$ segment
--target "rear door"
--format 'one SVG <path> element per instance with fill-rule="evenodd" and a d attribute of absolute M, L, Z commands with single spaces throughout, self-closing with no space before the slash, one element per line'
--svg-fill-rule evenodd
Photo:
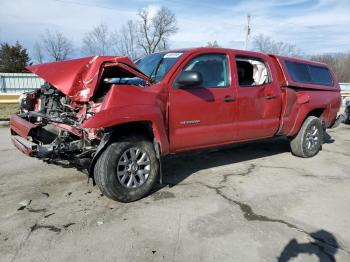
<path fill-rule="evenodd" d="M 231 84 L 231 67 L 229 55 L 224 52 L 205 53 L 201 52 L 197 52 L 188 57 L 181 65 L 172 79 L 170 89 L 169 105 L 170 143 L 171 151 L 179 151 L 222 144 L 232 141 L 235 134 L 235 113 L 236 109 L 235 96 L 236 96 L 234 88 Z M 188 88 L 180 88 L 176 87 L 176 79 L 182 70 L 189 71 L 198 71 L 202 76 L 203 82 L 200 86 Z"/>
<path fill-rule="evenodd" d="M 280 89 L 274 68 L 270 57 L 260 54 L 245 52 L 240 53 L 236 52 L 234 57 L 235 65 L 235 83 L 237 87 L 237 97 L 238 109 L 237 130 L 238 128 L 237 140 L 243 141 L 271 137 L 276 133 L 279 127 L 281 108 Z"/>

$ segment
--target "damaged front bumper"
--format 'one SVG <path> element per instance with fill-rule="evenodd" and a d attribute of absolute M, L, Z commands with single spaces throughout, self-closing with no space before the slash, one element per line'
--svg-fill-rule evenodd
<path fill-rule="evenodd" d="M 10 122 L 11 140 L 15 147 L 22 152 L 27 155 L 59 164 L 62 163 L 69 163 L 81 168 L 83 166 L 87 168 L 95 152 L 100 140 L 96 139 L 92 141 L 88 139 L 87 135 L 83 130 L 69 124 L 46 121 L 29 121 L 16 114 L 11 116 Z M 57 133 L 51 133 L 53 129 Z"/>
<path fill-rule="evenodd" d="M 53 149 L 53 147 L 49 145 L 47 146 L 40 145 L 36 143 L 32 142 L 30 136 L 32 131 L 36 129 L 41 127 L 40 125 L 34 124 L 24 119 L 17 115 L 12 115 L 10 120 L 11 140 L 15 147 L 23 153 L 27 155 L 40 158 L 44 158 L 48 156 Z"/>
<path fill-rule="evenodd" d="M 30 156 L 33 156 L 33 151 L 35 144 L 31 143 L 28 139 L 27 141 L 30 131 L 38 127 L 34 124 L 27 121 L 23 119 L 17 115 L 12 115 L 10 120 L 11 140 L 15 147 L 22 152 Z"/>

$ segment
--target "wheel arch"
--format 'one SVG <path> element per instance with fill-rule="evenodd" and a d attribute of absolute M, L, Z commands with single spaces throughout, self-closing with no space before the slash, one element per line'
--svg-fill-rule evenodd
<path fill-rule="evenodd" d="M 141 125 L 149 127 L 146 129 L 153 132 L 154 139 L 160 144 L 161 154 L 164 155 L 169 152 L 169 140 L 167 134 L 166 128 L 166 124 L 164 119 L 163 114 L 159 107 L 154 105 L 133 105 L 129 106 L 110 108 L 97 113 L 91 117 L 83 124 L 82 128 L 111 129 L 117 129 L 122 130 L 126 128 L 130 130 L 130 126 L 139 126 Z"/>
<path fill-rule="evenodd" d="M 139 135 L 143 136 L 154 144 L 154 147 L 158 158 L 160 159 L 161 155 L 167 154 L 169 149 L 169 145 L 167 141 L 164 141 L 165 137 L 161 137 L 159 127 L 156 126 L 155 123 L 150 120 L 145 120 L 141 121 L 133 121 L 120 123 L 106 128 L 104 134 L 98 147 L 94 155 L 89 168 L 89 177 L 93 177 L 93 173 L 94 167 L 99 156 L 104 152 L 108 145 L 117 140 L 123 137 L 133 135 Z"/>
<path fill-rule="evenodd" d="M 321 107 L 320 108 L 316 108 L 311 110 L 306 116 L 305 118 L 309 116 L 314 116 L 318 118 L 321 118 L 325 110 L 325 108 Z"/>
<path fill-rule="evenodd" d="M 319 107 L 315 107 L 311 109 L 306 107 L 305 106 L 303 111 L 301 107 L 299 110 L 299 113 L 296 118 L 295 121 L 293 128 L 290 131 L 288 135 L 288 137 L 291 137 L 297 134 L 301 127 L 305 121 L 309 116 L 313 116 L 321 119 L 322 124 L 324 127 L 325 129 L 325 124 L 323 118 L 324 120 L 324 115 L 326 111 L 326 107 L 321 106 Z"/>

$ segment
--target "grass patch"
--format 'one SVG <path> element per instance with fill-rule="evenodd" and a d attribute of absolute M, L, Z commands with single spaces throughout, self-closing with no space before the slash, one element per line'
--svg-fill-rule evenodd
<path fill-rule="evenodd" d="M 18 111 L 19 111 L 19 105 L 16 103 L 12 104 L 0 104 L 0 120 L 8 120 L 12 114 Z"/>

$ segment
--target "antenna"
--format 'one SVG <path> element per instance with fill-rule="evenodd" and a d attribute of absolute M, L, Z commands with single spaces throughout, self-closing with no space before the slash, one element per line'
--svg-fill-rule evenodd
<path fill-rule="evenodd" d="M 245 50 L 249 49 L 248 48 L 249 41 L 251 29 L 250 24 L 251 19 L 251 15 L 249 13 L 247 16 L 247 26 L 246 37 L 245 46 Z"/>

